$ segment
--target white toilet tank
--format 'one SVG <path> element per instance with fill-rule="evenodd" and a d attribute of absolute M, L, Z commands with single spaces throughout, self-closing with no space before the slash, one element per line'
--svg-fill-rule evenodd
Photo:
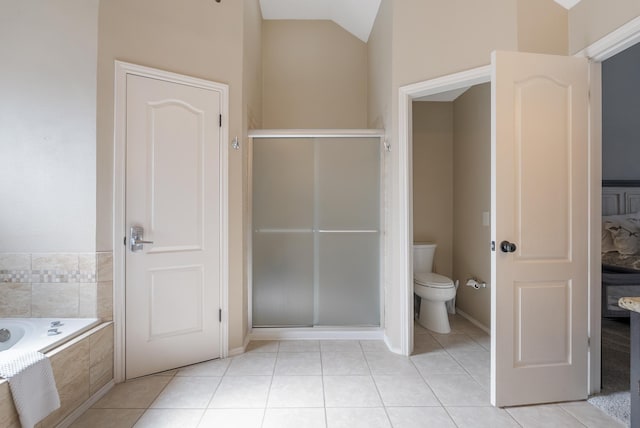
<path fill-rule="evenodd" d="M 433 266 L 433 261 L 436 248 L 438 244 L 430 243 L 414 243 L 413 250 L 413 272 L 432 272 Z"/>

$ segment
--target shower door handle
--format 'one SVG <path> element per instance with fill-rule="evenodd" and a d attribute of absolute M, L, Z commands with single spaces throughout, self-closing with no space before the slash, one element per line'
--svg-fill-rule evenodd
<path fill-rule="evenodd" d="M 130 248 L 131 252 L 139 252 L 144 248 L 144 244 L 153 244 L 155 241 L 147 241 L 143 240 L 144 232 L 144 228 L 141 226 L 135 225 L 130 228 Z"/>

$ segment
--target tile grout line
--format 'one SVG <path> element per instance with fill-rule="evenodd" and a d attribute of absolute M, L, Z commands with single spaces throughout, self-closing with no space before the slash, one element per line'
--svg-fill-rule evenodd
<path fill-rule="evenodd" d="M 383 399 L 379 389 L 373 373 L 369 364 L 366 353 L 362 347 L 362 345 L 359 340 L 359 344 L 369 371 L 369 375 L 371 378 L 381 403 L 384 412 L 390 427 L 394 427 L 390 417 L 388 413 L 387 407 Z"/>
<path fill-rule="evenodd" d="M 559 408 L 563 412 L 565 413 L 582 425 L 587 428 L 588 428 L 588 425 L 587 425 L 580 420 L 574 415 L 562 406 L 561 403 L 558 403 L 554 405 Z"/>
<path fill-rule="evenodd" d="M 267 396 L 265 402 L 263 411 L 262 418 L 260 425 L 261 428 L 263 427 L 266 419 L 266 414 L 268 407 L 268 405 L 274 378 L 277 364 L 278 360 L 278 356 L 280 353 L 280 341 L 277 341 L 277 349 L 275 353 L 275 359 L 272 371 L 268 389 Z"/>
<path fill-rule="evenodd" d="M 197 427 L 201 426 L 202 421 L 207 413 L 214 398 L 222 382 L 230 364 L 230 361 L 226 366 L 222 374 L 219 378 L 218 382 L 206 405 L 202 414 L 196 426 Z M 179 370 L 174 374 L 174 378 L 179 374 Z M 222 359 L 218 359 L 219 362 Z"/>
<path fill-rule="evenodd" d="M 418 373 L 418 374 L 425 384 L 429 389 L 436 399 L 440 405 L 440 407 L 446 410 L 446 409 L 440 398 L 435 392 L 423 374 L 418 368 L 413 361 L 410 356 L 409 359 L 411 363 L 414 367 Z M 449 415 L 449 416 L 453 422 L 453 418 Z M 432 336 L 433 340 L 434 340 L 438 341 Z M 449 414 L 448 411 L 447 414 Z M 445 351 L 446 353 L 446 348 Z"/>
<path fill-rule="evenodd" d="M 325 419 L 325 428 L 328 428 L 328 419 L 326 401 L 326 393 L 324 379 L 325 375 L 324 374 L 324 367 L 322 361 L 322 356 L 323 354 L 322 347 L 321 343 L 319 343 L 320 353 L 320 362 L 321 376 L 321 380 L 323 396 L 323 411 Z"/>

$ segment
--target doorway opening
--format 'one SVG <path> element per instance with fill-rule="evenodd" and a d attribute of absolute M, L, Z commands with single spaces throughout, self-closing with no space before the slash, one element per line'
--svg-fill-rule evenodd
<path fill-rule="evenodd" d="M 637 96 L 640 91 L 640 82 L 636 76 L 640 67 L 640 44 L 636 44 L 602 62 L 602 224 L 601 259 L 602 271 L 601 366 L 600 401 L 609 400 L 619 400 L 624 394 L 629 401 L 630 352 L 629 311 L 620 308 L 617 304 L 620 297 L 635 296 L 640 293 L 640 250 L 635 236 L 640 230 L 640 177 L 635 160 L 638 156 L 637 137 L 640 133 L 636 119 L 640 109 Z"/>
<path fill-rule="evenodd" d="M 414 121 L 412 107 L 416 100 L 428 101 L 447 100 L 451 101 L 471 87 L 477 85 L 488 84 L 491 80 L 491 66 L 486 66 L 399 88 L 399 114 L 400 112 L 398 154 L 400 167 L 406 166 L 406 170 L 401 173 L 401 186 L 405 191 L 400 193 L 400 201 L 398 215 L 400 219 L 407 219 L 405 233 L 401 233 L 398 240 L 398 248 L 400 259 L 409 261 L 398 273 L 401 274 L 401 283 L 411 284 L 411 287 L 400 287 L 401 317 L 404 321 L 401 325 L 401 352 L 408 356 L 414 348 L 414 322 L 413 263 L 412 251 L 414 239 L 439 239 L 437 235 L 425 236 L 429 232 L 418 231 L 418 237 L 414 231 L 415 223 L 413 201 L 409 196 L 414 194 L 414 169 L 419 167 L 413 163 Z M 452 251 L 452 241 L 447 245 L 443 245 L 446 251 Z M 452 256 L 449 256 L 448 269 L 451 269 Z M 434 186 L 441 184 L 441 179 Z M 453 238 L 453 231 L 449 234 Z"/>
<path fill-rule="evenodd" d="M 491 83 L 484 83 L 434 95 L 415 98 L 412 102 L 412 129 L 413 243 L 431 242 L 437 244 L 432 271 L 450 279 L 456 290 L 454 299 L 446 303 L 451 334 L 440 334 L 428 329 L 421 317 L 419 306 L 425 302 L 415 294 L 414 312 L 415 316 L 412 359 L 426 376 L 436 373 L 446 364 L 449 371 L 456 374 L 456 382 L 463 382 L 471 397 L 487 395 L 490 388 L 490 355 L 491 297 L 489 285 L 491 275 L 490 238 L 491 172 Z M 414 272 L 418 276 L 420 262 L 416 260 L 420 253 L 414 252 Z"/>

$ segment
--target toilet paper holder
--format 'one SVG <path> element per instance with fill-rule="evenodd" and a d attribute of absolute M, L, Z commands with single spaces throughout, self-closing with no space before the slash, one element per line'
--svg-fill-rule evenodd
<path fill-rule="evenodd" d="M 475 289 L 486 288 L 486 282 L 483 282 L 474 277 L 471 277 L 466 281 L 466 285 Z"/>

